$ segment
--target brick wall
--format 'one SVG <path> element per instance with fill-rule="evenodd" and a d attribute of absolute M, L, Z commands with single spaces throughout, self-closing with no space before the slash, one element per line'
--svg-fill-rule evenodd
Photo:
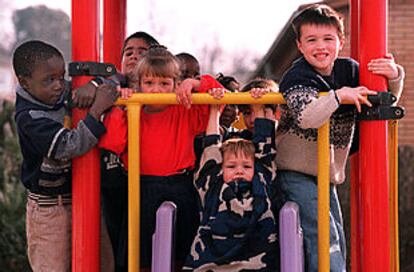
<path fill-rule="evenodd" d="M 414 0 L 389 0 L 389 15 L 388 38 L 388 51 L 394 55 L 396 62 L 400 64 L 405 68 L 406 76 L 403 94 L 399 104 L 406 108 L 406 116 L 400 121 L 399 138 L 399 145 L 414 145 L 414 22 Z M 340 12 L 344 15 L 345 19 L 346 40 L 344 48 L 340 55 L 344 56 L 350 56 L 350 42 L 348 14 L 348 7 L 344 7 L 338 10 Z M 331 3 L 338 2 L 342 2 L 341 0 L 337 1 L 326 1 Z"/>
<path fill-rule="evenodd" d="M 406 116 L 400 121 L 399 140 L 400 145 L 414 145 L 414 23 L 414 0 L 389 0 L 389 30 L 388 34 L 389 40 L 388 46 L 389 48 L 389 52 L 393 54 L 397 62 L 405 68 L 406 75 L 404 91 L 400 104 L 406 108 Z"/>

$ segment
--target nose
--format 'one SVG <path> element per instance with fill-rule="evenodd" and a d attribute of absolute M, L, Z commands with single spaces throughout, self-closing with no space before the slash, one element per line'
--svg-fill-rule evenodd
<path fill-rule="evenodd" d="M 160 87 L 158 84 L 154 84 L 151 88 L 150 92 L 153 93 L 159 93 L 161 92 Z"/>
<path fill-rule="evenodd" d="M 137 60 L 138 60 L 139 53 L 135 50 L 134 50 L 130 56 L 130 59 Z"/>
<path fill-rule="evenodd" d="M 243 175 L 244 173 L 244 168 L 242 167 L 237 167 L 236 170 L 236 175 Z"/>
<path fill-rule="evenodd" d="M 53 88 L 56 91 L 61 91 L 64 87 L 65 81 L 62 79 L 57 79 L 54 81 Z"/>

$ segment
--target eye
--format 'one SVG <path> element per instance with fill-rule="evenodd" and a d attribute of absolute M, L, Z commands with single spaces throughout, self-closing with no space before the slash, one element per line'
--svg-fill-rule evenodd
<path fill-rule="evenodd" d="M 314 42 L 317 40 L 314 38 L 310 38 L 305 41 L 309 42 Z"/>
<path fill-rule="evenodd" d="M 129 57 L 133 55 L 133 51 L 126 51 L 124 54 L 124 56 Z"/>
<path fill-rule="evenodd" d="M 144 55 L 147 50 L 143 49 L 139 49 L 141 50 L 138 50 L 138 54 L 141 56 Z"/>

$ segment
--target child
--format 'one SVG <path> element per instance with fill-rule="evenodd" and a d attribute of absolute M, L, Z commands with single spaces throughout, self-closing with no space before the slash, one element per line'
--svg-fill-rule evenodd
<path fill-rule="evenodd" d="M 18 82 L 16 101 L 16 113 L 15 117 L 23 160 L 21 170 L 21 178 L 24 185 L 28 190 L 28 195 L 26 219 L 26 227 L 29 261 L 33 271 L 70 271 L 71 263 L 71 159 L 87 152 L 98 142 L 98 138 L 106 131 L 103 125 L 98 121 L 103 111 L 112 106 L 118 95 L 115 89 L 105 85 L 100 88 L 86 118 L 79 123 L 77 128 L 71 130 L 63 126 L 65 111 L 64 103 L 69 91 L 64 84 L 65 64 L 62 54 L 54 47 L 41 41 L 30 41 L 18 46 L 13 55 L 13 66 Z"/>
<path fill-rule="evenodd" d="M 159 45 L 158 41 L 153 37 L 147 33 L 139 31 L 132 34 L 125 39 L 123 47 L 121 68 L 122 74 L 126 77 L 127 81 L 128 87 L 132 88 L 136 88 L 136 82 L 133 81 L 134 76 L 134 72 L 136 68 L 137 63 L 144 53 L 148 50 L 150 46 L 155 45 Z"/>
<path fill-rule="evenodd" d="M 236 130 L 232 127 L 232 125 L 238 118 L 238 110 L 237 105 L 231 104 L 230 105 L 226 105 L 223 111 L 220 116 L 220 123 L 221 129 L 226 131 L 227 132 L 231 132 Z M 225 88 L 231 92 L 238 92 L 240 88 L 240 84 L 234 77 L 230 76 L 225 76 L 221 73 L 219 73 L 216 78 Z"/>
<path fill-rule="evenodd" d="M 338 53 L 342 48 L 344 41 L 343 22 L 335 11 L 325 5 L 312 5 L 301 12 L 293 21 L 293 26 L 296 33 L 297 45 L 303 56 L 295 62 L 282 78 L 279 88 L 288 104 L 281 106 L 281 118 L 276 139 L 278 154 L 276 161 L 278 168 L 277 180 L 276 184 L 281 190 L 286 200 L 293 201 L 299 205 L 300 209 L 301 224 L 304 236 L 305 258 L 306 271 L 318 271 L 317 237 L 317 128 L 330 119 L 331 158 L 330 215 L 330 255 L 331 271 L 345 271 L 346 263 L 345 240 L 340 206 L 336 192 L 336 185 L 342 183 L 345 178 L 345 165 L 347 160 L 355 123 L 356 110 L 360 112 L 361 104 L 371 105 L 364 96 L 377 93 L 359 85 L 358 72 L 358 63 L 348 58 L 338 58 Z M 369 70 L 374 73 L 385 76 L 388 80 L 390 90 L 398 96 L 401 91 L 404 74 L 402 67 L 396 64 L 391 56 L 383 59 L 372 60 L 368 65 Z M 326 96 L 318 96 L 318 92 L 329 92 Z M 340 105 L 340 103 L 350 103 L 355 105 Z"/>
<path fill-rule="evenodd" d="M 186 271 L 278 271 L 277 223 L 273 213 L 270 199 L 272 187 L 271 183 L 275 176 L 275 167 L 274 158 L 276 153 L 275 146 L 275 125 L 273 120 L 265 119 L 264 105 L 252 105 L 252 109 L 256 118 L 255 123 L 256 128 L 253 141 L 237 138 L 227 140 L 220 146 L 219 117 L 219 106 L 211 106 L 209 122 L 207 128 L 207 136 L 203 139 L 205 147 L 199 168 L 195 175 L 195 184 L 201 199 L 201 223 L 191 249 L 191 253 L 188 257 L 184 269 Z"/>
<path fill-rule="evenodd" d="M 181 53 L 176 55 L 177 58 L 179 62 L 181 75 L 181 80 L 188 79 L 186 78 L 200 79 L 200 65 L 197 59 L 192 55 L 188 53 Z"/>
<path fill-rule="evenodd" d="M 101 194 L 102 210 L 111 240 L 113 250 L 115 259 L 116 271 L 127 271 L 128 229 L 128 178 L 126 173 L 118 156 L 110 151 L 105 150 L 101 150 Z M 132 76 L 138 62 L 149 48 L 154 45 L 159 45 L 158 41 L 148 33 L 139 31 L 132 34 L 126 38 L 123 47 L 122 52 L 121 73 L 126 76 L 126 80 L 122 80 L 122 76 L 112 77 L 110 79 L 124 87 L 134 88 L 138 84 L 134 81 Z"/>
<path fill-rule="evenodd" d="M 246 139 L 251 139 L 254 132 L 254 123 L 255 117 L 251 107 L 254 105 L 238 105 L 239 108 L 243 116 L 243 119 L 247 129 L 239 131 L 235 133 L 231 133 L 228 137 L 240 137 Z M 256 93 L 265 90 L 268 92 L 278 92 L 278 87 L 276 83 L 272 80 L 261 78 L 256 78 L 247 83 L 242 89 L 241 92 L 251 92 L 254 97 L 257 97 Z M 272 120 L 276 121 L 276 115 L 277 105 L 271 104 L 264 105 L 265 117 Z M 277 125 L 277 123 L 274 124 Z"/>
<path fill-rule="evenodd" d="M 162 202 L 168 200 L 172 201 L 177 205 L 176 246 L 176 257 L 178 266 L 183 263 L 189 251 L 198 223 L 196 193 L 192 183 L 192 172 L 195 161 L 193 146 L 194 137 L 205 130 L 208 120 L 208 105 L 196 105 L 188 109 L 179 105 L 144 105 L 141 112 L 140 158 L 141 182 L 141 199 L 142 203 L 141 216 L 141 267 L 148 269 L 151 263 L 151 241 L 155 226 L 155 214 L 157 209 Z M 181 92 L 181 88 L 197 89 L 204 92 L 212 88 L 221 88 L 223 87 L 210 76 L 202 76 L 201 80 L 189 79 L 179 82 L 180 71 L 177 59 L 164 47 L 151 47 L 137 65 L 135 79 L 142 93 L 171 93 L 175 91 Z M 126 134 L 127 122 L 125 112 L 116 107 L 104 121 L 109 133 L 101 139 L 100 146 L 119 154 L 126 152 Z M 123 96 L 128 97 L 133 90 L 125 90 Z M 124 135 L 123 139 L 112 137 L 114 135 Z"/>

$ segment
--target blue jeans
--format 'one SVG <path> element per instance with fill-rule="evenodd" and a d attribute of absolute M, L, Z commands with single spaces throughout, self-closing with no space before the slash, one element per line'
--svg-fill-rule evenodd
<path fill-rule="evenodd" d="M 276 184 L 282 195 L 282 202 L 291 201 L 296 202 L 300 209 L 300 214 L 301 226 L 303 231 L 304 241 L 305 271 L 314 272 L 318 271 L 318 241 L 317 218 L 317 179 L 316 177 L 292 171 L 282 171 L 277 173 Z M 335 272 L 341 272 L 346 271 L 346 246 L 341 209 L 337 194 L 335 185 L 330 185 L 330 271 Z"/>

